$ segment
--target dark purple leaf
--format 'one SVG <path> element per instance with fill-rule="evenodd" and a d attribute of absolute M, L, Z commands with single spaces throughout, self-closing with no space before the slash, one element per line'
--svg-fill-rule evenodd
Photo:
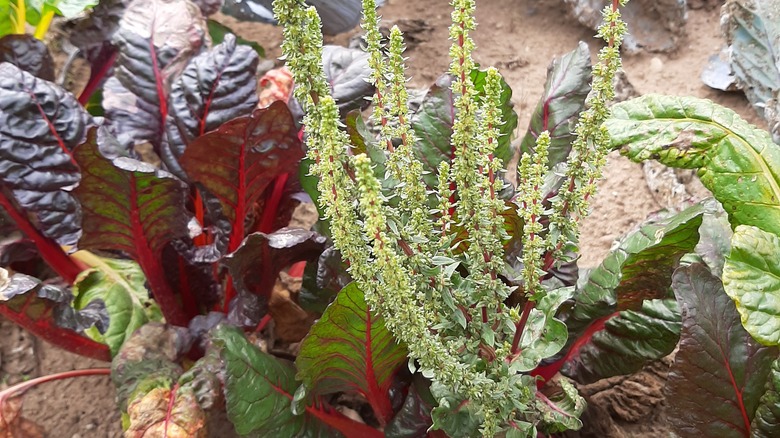
<path fill-rule="evenodd" d="M 146 0 L 131 2 L 123 16 L 112 41 L 120 51 L 114 69 L 114 76 L 108 79 L 104 87 L 103 101 L 106 117 L 110 120 L 118 139 L 123 146 L 130 149 L 137 144 L 149 142 L 158 150 L 163 137 L 169 110 L 168 98 L 172 82 L 185 67 L 190 58 L 198 54 L 206 43 L 206 25 L 197 6 L 186 0 Z"/>
<path fill-rule="evenodd" d="M 669 374 L 667 387 L 668 419 L 677 433 L 684 437 L 751 437 L 751 424 L 771 370 L 772 362 L 778 357 L 778 348 L 762 346 L 744 330 L 734 303 L 725 293 L 722 283 L 701 263 L 678 269 L 675 273 L 672 285 L 683 313 L 683 324 L 680 346 Z"/>
<path fill-rule="evenodd" d="M 645 225 L 623 238 L 619 244 L 576 290 L 574 297 L 574 305 L 560 316 L 567 325 L 569 336 L 566 347 L 555 357 L 536 369 L 533 374 L 549 379 L 562 369 L 578 381 L 590 382 L 606 377 L 628 373 L 638 370 L 647 362 L 664 356 L 673 350 L 679 331 L 679 314 L 674 303 L 664 300 L 671 298 L 669 286 L 671 276 L 683 255 L 692 252 L 699 239 L 698 233 L 705 207 L 698 203 L 676 215 Z"/>
<path fill-rule="evenodd" d="M 161 260 L 168 284 L 180 295 L 185 312 L 190 316 L 201 314 L 211 310 L 213 305 L 219 301 L 220 293 L 220 286 L 215 280 L 213 273 L 213 268 L 211 264 L 202 264 L 193 263 L 184 255 L 180 254 L 173 245 L 168 245 L 163 251 Z"/>
<path fill-rule="evenodd" d="M 340 290 L 353 280 L 347 271 L 348 266 L 342 259 L 340 252 L 330 245 L 319 257 L 316 263 L 308 263 L 305 269 L 302 282 L 302 287 L 298 299 L 299 305 L 306 310 L 319 313 L 323 313 L 327 307 Z"/>
<path fill-rule="evenodd" d="M 111 360 L 108 346 L 96 342 L 81 335 L 77 332 L 95 324 L 100 329 L 104 329 L 107 324 L 107 318 L 102 309 L 94 306 L 82 312 L 76 312 L 70 305 L 73 296 L 65 290 L 53 285 L 44 285 L 36 278 L 21 274 L 10 276 L 5 269 L 0 268 L 0 314 L 31 332 L 40 338 L 68 351 L 88 357 L 105 361 Z"/>
<path fill-rule="evenodd" d="M 138 3 L 145 0 L 102 0 L 84 17 L 73 20 L 72 24 L 73 28 L 68 34 L 71 43 L 80 49 L 90 63 L 94 61 L 93 55 L 103 47 L 105 43 L 110 43 L 119 26 L 120 20 L 131 3 Z"/>
<path fill-rule="evenodd" d="M 563 360 L 560 372 L 582 384 L 588 384 L 607 377 L 630 374 L 640 369 L 649 362 L 664 357 L 673 351 L 679 339 L 681 325 L 679 309 L 676 302 L 672 299 L 644 301 L 641 309 L 620 311 L 595 321 L 580 336 L 572 346 Z M 543 375 L 547 380 L 553 376 Z"/>
<path fill-rule="evenodd" d="M 347 437 L 377 438 L 384 436 L 381 432 L 364 424 L 347 418 L 317 397 L 312 397 L 301 409 L 300 415 L 296 415 L 291 406 L 297 386 L 294 365 L 263 352 L 248 341 L 240 330 L 227 326 L 221 326 L 212 332 L 212 341 L 220 349 L 224 365 L 224 387 L 228 417 L 240 435 L 291 437 L 295 436 L 318 437 L 331 437 L 340 436 L 337 430 Z"/>
<path fill-rule="evenodd" d="M 73 96 L 54 84 L 37 78 L 9 63 L 1 63 L 0 68 L 0 176 L 3 186 L 9 189 L 22 210 L 21 214 L 46 236 L 63 245 L 74 245 L 79 236 L 78 203 L 68 190 L 79 182 L 79 170 L 72 156 L 72 149 L 83 141 L 88 126 L 93 123 L 91 117 L 79 104 Z"/>
<path fill-rule="evenodd" d="M 308 0 L 307 3 L 315 7 L 321 18 L 323 34 L 328 35 L 334 35 L 348 31 L 356 26 L 360 22 L 362 7 L 362 0 Z M 222 12 L 243 21 L 252 21 L 272 24 L 276 23 L 273 13 L 272 0 L 226 0 Z M 380 0 L 375 2 L 379 7 L 385 0 Z"/>
<path fill-rule="evenodd" d="M 227 267 L 239 294 L 252 294 L 261 298 L 263 314 L 274 285 L 281 270 L 296 262 L 304 260 L 315 261 L 325 248 L 325 238 L 312 231 L 293 228 L 284 228 L 271 234 L 257 233 L 250 234 L 238 249 L 224 259 L 223 263 Z"/>
<path fill-rule="evenodd" d="M 182 179 L 187 180 L 186 175 L 180 166 L 178 161 L 186 148 L 194 139 L 218 128 L 225 123 L 237 117 L 250 114 L 257 105 L 258 99 L 256 92 L 257 84 L 256 75 L 258 56 L 250 47 L 237 45 L 234 35 L 226 35 L 224 41 L 210 50 L 195 57 L 172 86 L 170 94 L 170 109 L 166 128 L 167 136 L 164 140 L 161 151 L 161 157 L 167 168 Z"/>
<path fill-rule="evenodd" d="M 0 265 L 18 273 L 26 274 L 37 278 L 44 279 L 56 276 L 56 275 L 40 256 L 38 249 L 34 241 L 28 238 L 20 238 L 18 239 L 8 240 L 0 244 Z"/>
<path fill-rule="evenodd" d="M 423 99 L 420 107 L 411 118 L 411 125 L 418 139 L 418 143 L 415 151 L 417 158 L 423 162 L 425 170 L 430 172 L 422 177 L 425 182 L 431 190 L 435 190 L 437 186 L 437 173 L 438 165 L 443 161 L 451 162 L 454 154 L 450 142 L 455 115 L 453 93 L 451 89 L 453 81 L 452 76 L 445 74 L 437 79 Z M 496 157 L 502 160 L 506 166 L 512 155 L 510 143 L 511 135 L 517 125 L 517 116 L 512 107 L 511 99 L 512 93 L 506 82 L 502 79 L 502 90 L 500 100 L 504 123 L 500 128 L 499 144 L 496 150 Z M 485 72 L 475 69 L 470 75 L 481 98 L 484 90 Z"/>
<path fill-rule="evenodd" d="M 184 206 L 185 187 L 178 179 L 145 163 L 125 157 L 104 157 L 96 142 L 96 131 L 92 130 L 87 142 L 75 150 L 76 161 L 83 170 L 82 180 L 75 193 L 82 206 L 83 214 L 82 222 L 84 231 L 80 243 L 81 248 L 122 251 L 139 263 L 145 274 L 153 294 L 168 322 L 175 325 L 186 325 L 187 320 L 166 278 L 161 259 L 163 249 L 170 241 L 188 236 L 187 224 L 188 216 Z"/>
<path fill-rule="evenodd" d="M 428 431 L 433 423 L 431 416 L 431 411 L 437 404 L 428 387 L 430 385 L 420 376 L 416 374 L 413 383 L 410 387 L 406 398 L 403 405 L 392 420 L 384 429 L 386 438 L 416 438 L 429 436 Z"/>
<path fill-rule="evenodd" d="M 394 416 L 388 392 L 395 374 L 400 366 L 406 362 L 406 348 L 396 343 L 392 335 L 386 328 L 383 318 L 370 312 L 362 291 L 354 282 L 339 292 L 335 300 L 313 326 L 302 342 L 296 363 L 298 369 L 297 378 L 302 379 L 308 393 L 320 395 L 346 391 L 356 392 L 364 396 L 372 408 L 381 425 L 387 424 Z"/>
<path fill-rule="evenodd" d="M 552 62 L 548 68 L 548 74 L 544 92 L 533 114 L 527 131 L 520 146 L 522 153 L 532 153 L 535 146 L 536 139 L 542 131 L 549 130 L 551 137 L 548 160 L 548 167 L 552 168 L 556 164 L 565 161 L 569 153 L 574 136 L 574 126 L 581 111 L 584 107 L 585 99 L 590 91 L 591 67 L 590 53 L 586 43 L 580 42 L 575 50 Z"/>
<path fill-rule="evenodd" d="M 54 81 L 54 63 L 47 46 L 41 41 L 30 35 L 18 35 L 12 34 L 0 38 L 0 63 L 4 62 L 8 62 L 35 76 L 48 81 Z"/>
<path fill-rule="evenodd" d="M 368 65 L 368 54 L 362 50 L 352 49 L 340 46 L 326 45 L 323 49 L 323 68 L 330 85 L 332 95 L 336 101 L 342 116 L 352 110 L 365 108 L 369 102 L 365 98 L 374 94 L 374 88 L 367 80 L 371 71 Z"/>
<path fill-rule="evenodd" d="M 250 115 L 237 118 L 226 123 L 219 128 L 196 139 L 186 150 L 180 161 L 182 167 L 192 180 L 201 184 L 221 201 L 223 212 L 233 225 L 228 251 L 236 250 L 245 236 L 245 221 L 257 201 L 269 185 L 278 175 L 295 172 L 303 151 L 292 116 L 284 103 L 275 101 L 270 107 L 256 110 Z"/>

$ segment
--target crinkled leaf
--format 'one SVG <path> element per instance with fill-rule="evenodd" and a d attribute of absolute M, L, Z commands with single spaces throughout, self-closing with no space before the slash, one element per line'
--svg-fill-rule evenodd
<path fill-rule="evenodd" d="M 21 209 L 21 214 L 45 235 L 64 245 L 74 245 L 81 231 L 78 219 L 78 203 L 69 191 L 79 180 L 79 171 L 71 152 L 73 148 L 83 141 L 88 127 L 94 122 L 74 97 L 55 84 L 39 79 L 9 63 L 1 63 L 0 68 L 0 177 L 4 186 L 11 190 Z"/>
<path fill-rule="evenodd" d="M 280 271 L 295 262 L 304 260 L 315 261 L 325 248 L 325 238 L 314 232 L 298 228 L 284 228 L 270 234 L 254 233 L 249 235 L 238 249 L 223 260 L 223 264 L 227 267 L 239 293 L 249 293 L 263 299 L 263 307 L 271 293 Z"/>
<path fill-rule="evenodd" d="M 308 263 L 304 272 L 301 290 L 299 294 L 298 301 L 301 307 L 311 312 L 323 313 L 328 305 L 341 289 L 353 280 L 347 271 L 348 266 L 342 259 L 340 252 L 330 245 L 320 256 L 316 263 Z"/>
<path fill-rule="evenodd" d="M 573 130 L 579 114 L 584 107 L 585 99 L 590 91 L 591 69 L 590 51 L 586 42 L 580 42 L 576 49 L 561 57 L 554 60 L 548 68 L 547 78 L 543 94 L 532 115 L 527 132 L 523 138 L 520 147 L 522 153 L 533 153 L 536 141 L 539 134 L 545 130 L 549 131 L 551 138 L 548 154 L 548 167 L 552 168 L 556 164 L 565 161 L 571 149 L 571 143 L 575 137 Z"/>
<path fill-rule="evenodd" d="M 697 168 L 701 181 L 723 205 L 729 215 L 732 226 L 742 224 L 755 226 L 780 235 L 780 149 L 773 143 L 769 133 L 750 125 L 731 110 L 719 106 L 708 100 L 686 97 L 648 95 L 615 105 L 612 110 L 612 116 L 606 123 L 614 147 L 621 147 L 621 153 L 638 162 L 655 159 L 670 167 Z"/>
<path fill-rule="evenodd" d="M 0 63 L 4 62 L 8 62 L 37 77 L 47 81 L 54 81 L 54 63 L 47 46 L 41 41 L 30 35 L 6 35 L 0 39 Z"/>
<path fill-rule="evenodd" d="M 519 347 L 520 354 L 511 361 L 510 370 L 523 372 L 533 370 L 543 359 L 553 356 L 563 348 L 567 340 L 567 329 L 565 324 L 554 317 L 562 303 L 571 298 L 574 292 L 574 287 L 563 287 L 548 292 L 537 304 L 530 314 L 520 340 Z"/>
<path fill-rule="evenodd" d="M 351 110 L 364 108 L 368 102 L 365 98 L 373 95 L 374 88 L 368 80 L 371 71 L 368 65 L 368 54 L 362 50 L 330 45 L 325 45 L 323 49 L 322 59 L 324 71 L 330 85 L 332 94 L 343 116 Z"/>
<path fill-rule="evenodd" d="M 303 156 L 303 151 L 292 116 L 284 102 L 274 102 L 270 107 L 256 110 L 250 115 L 237 118 L 224 124 L 216 130 L 200 137 L 189 145 L 180 161 L 182 167 L 192 180 L 200 183 L 221 201 L 224 215 L 233 223 L 229 249 L 234 251 L 245 237 L 245 221 L 257 201 L 271 182 L 280 174 L 295 172 L 298 162 Z"/>
<path fill-rule="evenodd" d="M 171 85 L 176 76 L 183 70 L 189 59 L 200 52 L 207 40 L 206 25 L 197 6 L 186 0 L 147 0 L 132 2 L 123 15 L 113 41 L 120 51 L 114 68 L 114 75 L 105 82 L 103 104 L 106 116 L 110 120 L 119 141 L 125 148 L 131 148 L 137 144 L 150 142 L 157 150 L 162 140 L 169 109 L 168 99 Z"/>
<path fill-rule="evenodd" d="M 738 86 L 743 90 L 755 109 L 766 118 L 774 128 L 772 132 L 776 140 L 780 140 L 780 126 L 774 126 L 779 120 L 780 114 L 772 114 L 768 107 L 780 97 L 780 19 L 780 2 L 773 0 L 735 0 L 727 2 L 724 8 L 722 20 L 727 40 L 729 44 L 730 65 L 737 79 Z"/>
<path fill-rule="evenodd" d="M 757 438 L 769 438 L 780 435 L 780 359 L 775 359 L 772 365 L 766 384 L 766 391 L 759 401 L 759 405 L 756 411 L 751 424 L 751 436 Z"/>
<path fill-rule="evenodd" d="M 736 304 L 744 327 L 755 339 L 765 345 L 780 345 L 780 237 L 752 226 L 738 226 L 732 238 L 732 249 L 724 265 L 722 277 L 725 291 Z"/>
<path fill-rule="evenodd" d="M 237 117 L 251 114 L 258 102 L 256 90 L 257 86 L 256 74 L 258 57 L 252 49 L 246 46 L 237 45 L 236 38 L 231 34 L 224 36 L 224 41 L 210 50 L 193 58 L 173 85 L 170 92 L 169 111 L 166 128 L 167 136 L 162 144 L 161 158 L 169 170 L 186 181 L 186 173 L 180 168 L 179 160 L 187 147 L 195 139 Z M 219 150 L 214 143 L 209 143 L 212 154 Z"/>
<path fill-rule="evenodd" d="M 127 409 L 128 423 L 124 436 L 130 438 L 148 438 L 157 437 L 180 438 L 201 438 L 206 437 L 206 414 L 199 406 L 193 390 L 189 387 L 181 387 L 177 384 L 170 388 L 164 385 L 153 389 L 137 397 L 130 402 Z"/>
<path fill-rule="evenodd" d="M 227 26 L 213 19 L 208 19 L 207 23 L 209 34 L 213 44 L 218 44 L 222 43 L 226 36 L 232 34 L 236 39 L 237 44 L 251 47 L 260 57 L 265 57 L 265 53 L 264 48 L 254 41 L 247 40 L 235 34 L 233 30 Z"/>
<path fill-rule="evenodd" d="M 162 258 L 162 262 L 167 280 L 173 290 L 177 291 L 182 297 L 183 305 L 188 315 L 195 315 L 207 312 L 219 301 L 221 286 L 217 281 L 214 274 L 212 262 L 206 262 L 198 263 L 191 261 L 190 254 L 183 255 L 177 251 L 175 247 L 179 243 L 183 244 L 183 240 L 164 248 Z"/>
<path fill-rule="evenodd" d="M 700 240 L 696 247 L 696 253 L 702 257 L 702 259 L 716 276 L 720 277 L 722 273 L 725 260 L 731 249 L 732 230 L 728 220 L 728 216 L 718 202 L 712 199 L 707 209 L 711 211 L 705 212 L 702 220 L 702 224 L 699 230 L 700 236 Z"/>
<path fill-rule="evenodd" d="M 104 361 L 110 360 L 109 348 L 76 333 L 93 324 L 99 324 L 103 329 L 105 322 L 101 309 L 94 306 L 83 312 L 76 312 L 70 306 L 72 296 L 66 291 L 53 285 L 42 285 L 39 279 L 21 274 L 8 275 L 8 271 L 0 267 L 0 314 L 25 328 L 40 338 L 71 352 Z"/>
<path fill-rule="evenodd" d="M 0 401 L 0 438 L 45 438 L 45 432 L 41 427 L 32 421 L 22 416 L 22 394 L 15 397 L 5 398 Z"/>
<path fill-rule="evenodd" d="M 673 350 L 679 328 L 676 306 L 662 300 L 671 297 L 669 287 L 671 275 L 684 254 L 692 252 L 699 239 L 699 228 L 706 208 L 701 204 L 696 204 L 680 213 L 643 226 L 623 238 L 619 244 L 587 278 L 582 278 L 577 287 L 573 308 L 563 315 L 569 332 L 567 347 L 555 361 L 537 369 L 535 373 L 549 380 L 562 366 L 572 378 L 584 382 L 591 382 L 602 378 L 636 371 L 649 361 L 662 357 Z M 609 354 L 617 351 L 609 343 L 619 344 L 623 359 L 609 358 Z M 648 304 L 647 300 L 658 300 Z M 614 322 L 609 321 L 618 316 Z"/>
<path fill-rule="evenodd" d="M 673 287 L 683 312 L 683 324 L 680 346 L 669 374 L 667 387 L 668 418 L 675 430 L 684 436 L 721 437 L 744 437 L 751 435 L 751 422 L 763 394 L 773 361 L 778 355 L 778 349 L 761 346 L 742 328 L 738 314 L 733 303 L 724 292 L 721 282 L 703 264 L 694 264 L 687 267 L 681 267 L 674 274 Z"/>
<path fill-rule="evenodd" d="M 362 7 L 362 0 L 308 0 L 307 3 L 315 7 L 321 19 L 323 33 L 327 35 L 334 35 L 348 31 L 356 26 L 360 22 Z M 275 24 L 272 5 L 272 0 L 226 0 L 221 12 L 241 20 Z M 379 6 L 383 1 L 381 0 L 376 2 Z"/>
<path fill-rule="evenodd" d="M 160 317 L 160 311 L 150 297 L 145 285 L 146 278 L 137 263 L 130 260 L 112 259 L 95 257 L 96 261 L 94 268 L 82 272 L 73 287 L 74 300 L 73 307 L 79 311 L 97 300 L 103 303 L 109 319 L 107 328 L 101 332 L 94 328 L 85 331 L 91 338 L 108 346 L 114 356 L 123 343 L 135 330 L 149 321 Z"/>
<path fill-rule="evenodd" d="M 644 301 L 640 310 L 626 310 L 602 318 L 591 324 L 585 332 L 580 335 L 565 358 L 560 372 L 582 384 L 591 383 L 607 377 L 630 374 L 640 369 L 649 362 L 664 357 L 673 351 L 679 339 L 681 326 L 679 307 L 674 299 L 657 299 Z"/>
<path fill-rule="evenodd" d="M 298 372 L 296 377 L 302 380 L 309 393 L 320 395 L 346 391 L 353 391 L 363 395 L 371 406 L 381 424 L 385 424 L 393 417 L 393 410 L 388 393 L 392 380 L 398 369 L 406 360 L 406 347 L 395 342 L 382 317 L 371 312 L 365 300 L 363 292 L 355 283 L 351 283 L 339 292 L 335 300 L 313 326 L 302 342 L 296 362 Z"/>
<path fill-rule="evenodd" d="M 116 387 L 118 403 L 121 410 L 126 411 L 129 404 L 138 396 L 160 386 L 171 388 L 182 373 L 182 368 L 175 362 L 190 349 L 191 341 L 186 330 L 152 322 L 141 327 L 128 338 L 112 361 L 112 370 L 111 377 Z"/>
<path fill-rule="evenodd" d="M 380 437 L 381 433 L 373 428 L 346 418 L 316 397 L 305 407 L 305 411 L 299 415 L 294 415 L 291 408 L 294 393 L 298 384 L 295 380 L 295 370 L 292 365 L 265 353 L 247 341 L 241 331 L 233 327 L 221 326 L 212 332 L 212 340 L 221 351 L 221 356 L 225 364 L 224 375 L 226 400 L 228 416 L 240 435 L 253 434 L 259 436 L 283 436 L 320 437 L 341 436 L 334 428 L 338 429 L 346 436 Z"/>
<path fill-rule="evenodd" d="M 582 427 L 582 423 L 579 419 L 586 407 L 586 402 L 579 394 L 575 386 L 566 379 L 562 378 L 558 380 L 561 386 L 561 390 L 554 396 L 548 398 L 540 392 L 536 392 L 535 406 L 539 413 L 542 424 L 538 428 L 549 434 L 554 433 L 564 432 L 568 430 L 578 430 Z"/>
<path fill-rule="evenodd" d="M 82 222 L 84 231 L 79 244 L 84 249 L 95 249 L 124 251 L 140 265 L 150 285 L 153 294 L 169 323 L 177 325 L 185 325 L 186 321 L 179 305 L 167 281 L 160 261 L 163 248 L 172 240 L 186 237 L 188 216 L 184 206 L 184 187 L 180 181 L 146 163 L 125 157 L 107 158 L 100 152 L 94 129 L 88 141 L 75 150 L 75 159 L 83 170 L 82 180 L 75 193 L 81 204 L 83 212 Z"/>

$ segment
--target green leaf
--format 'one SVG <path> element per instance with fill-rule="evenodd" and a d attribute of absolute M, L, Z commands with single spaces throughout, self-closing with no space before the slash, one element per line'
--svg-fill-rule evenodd
<path fill-rule="evenodd" d="M 112 259 L 95 257 L 96 263 L 94 267 L 80 274 L 73 287 L 74 300 L 73 305 L 76 310 L 83 309 L 92 302 L 99 300 L 103 302 L 109 317 L 109 326 L 102 335 L 95 327 L 85 330 L 85 334 L 97 341 L 108 345 L 113 356 L 117 353 L 122 344 L 137 329 L 151 320 L 161 320 L 161 314 L 145 286 L 146 279 L 139 265 L 131 260 Z"/>
<path fill-rule="evenodd" d="M 723 282 L 726 292 L 736 304 L 744 327 L 755 339 L 766 345 L 780 345 L 780 237 L 752 226 L 738 226 L 732 238 L 732 250 L 725 263 L 723 270 Z"/>
<path fill-rule="evenodd" d="M 98 4 L 98 0 L 26 0 L 27 7 L 35 11 L 40 15 L 49 10 L 53 10 L 57 15 L 62 16 L 68 19 L 73 18 L 85 10 L 95 6 Z M 30 23 L 34 25 L 38 23 Z"/>
<path fill-rule="evenodd" d="M 780 436 L 780 359 L 775 359 L 772 365 L 766 384 L 766 391 L 759 401 L 759 405 L 757 409 L 751 425 L 751 437 L 760 438 L 770 438 Z"/>
<path fill-rule="evenodd" d="M 570 336 L 564 354 L 557 362 L 539 369 L 536 373 L 546 379 L 551 378 L 558 370 L 582 383 L 595 381 L 605 377 L 626 374 L 639 370 L 647 362 L 667 355 L 674 349 L 679 331 L 679 314 L 676 305 L 668 300 L 672 295 L 669 287 L 673 273 L 683 255 L 693 251 L 699 239 L 699 230 L 706 208 L 704 204 L 697 204 L 679 213 L 645 225 L 623 238 L 617 246 L 588 277 L 580 279 L 574 299 L 574 307 L 564 315 Z"/>
<path fill-rule="evenodd" d="M 249 46 L 261 57 L 265 57 L 265 52 L 263 47 L 256 42 L 245 39 L 235 34 L 233 30 L 227 26 L 213 19 L 208 19 L 207 22 L 208 31 L 214 45 L 222 43 L 226 34 L 234 34 L 236 37 L 236 42 L 241 45 L 245 45 Z"/>
<path fill-rule="evenodd" d="M 579 394 L 575 386 L 565 378 L 562 378 L 557 381 L 561 384 L 561 391 L 554 396 L 548 398 L 540 392 L 536 393 L 535 405 L 541 415 L 541 420 L 544 424 L 539 426 L 545 433 L 549 434 L 563 432 L 570 430 L 578 430 L 583 426 L 580 417 L 586 407 L 586 402 Z"/>
<path fill-rule="evenodd" d="M 295 369 L 293 365 L 265 353 L 247 341 L 242 332 L 235 327 L 221 326 L 212 332 L 212 340 L 221 350 L 221 356 L 225 366 L 224 372 L 225 390 L 228 417 L 240 435 L 292 437 L 324 437 L 341 436 L 328 425 L 338 427 L 346 436 L 354 432 L 358 436 L 373 437 L 380 436 L 378 431 L 363 424 L 347 419 L 316 397 L 305 407 L 305 411 L 300 415 L 294 415 L 291 406 L 293 395 L 298 385 L 295 379 Z"/>
<path fill-rule="evenodd" d="M 298 369 L 297 378 L 302 380 L 311 394 L 322 395 L 336 392 L 355 391 L 366 398 L 380 422 L 384 424 L 392 418 L 393 410 L 388 393 L 393 377 L 399 368 L 406 360 L 406 347 L 397 344 L 385 326 L 384 319 L 369 310 L 362 290 L 353 282 L 340 291 L 335 300 L 311 329 L 302 342 L 296 364 Z"/>
<path fill-rule="evenodd" d="M 699 239 L 699 230 L 705 208 L 702 204 L 697 204 L 679 213 L 656 222 L 647 224 L 624 237 L 618 245 L 580 286 L 575 297 L 576 305 L 572 313 L 574 319 L 590 321 L 620 310 L 641 309 L 643 300 L 652 299 L 663 299 L 669 296 L 669 287 L 671 275 L 683 255 L 693 251 Z"/>
<path fill-rule="evenodd" d="M 552 168 L 555 164 L 565 162 L 571 149 L 571 143 L 574 139 L 574 125 L 585 104 L 585 99 L 590 91 L 591 71 L 591 63 L 589 47 L 585 42 L 580 42 L 577 48 L 559 59 L 555 59 L 549 66 L 544 92 L 532 115 L 527 132 L 523 138 L 520 147 L 523 154 L 533 152 L 538 135 L 547 129 L 551 136 L 548 159 L 548 167 Z"/>
<path fill-rule="evenodd" d="M 11 0 L 0 0 L 0 37 L 13 33 L 14 29 L 13 23 L 16 18 L 16 15 L 14 11 L 15 5 L 15 1 Z"/>
<path fill-rule="evenodd" d="M 615 105 L 612 110 L 612 118 L 607 121 L 606 126 L 612 139 L 612 147 L 621 147 L 621 153 L 638 162 L 654 158 L 667 166 L 681 168 L 697 168 L 701 180 L 729 214 L 732 226 L 753 225 L 780 236 L 780 151 L 768 133 L 749 124 L 731 110 L 719 106 L 708 100 L 686 97 L 647 95 Z"/>
<path fill-rule="evenodd" d="M 517 372 L 525 372 L 534 369 L 543 359 L 553 356 L 563 348 L 567 340 L 567 328 L 565 324 L 554 317 L 561 304 L 572 297 L 575 287 L 563 287 L 549 292 L 540 300 L 530 314 L 519 344 L 520 355 L 513 359 L 510 365 L 510 370 Z"/>
<path fill-rule="evenodd" d="M 699 263 L 677 269 L 673 279 L 673 288 L 683 312 L 683 325 L 679 350 L 669 373 L 667 387 L 668 419 L 677 433 L 683 436 L 733 438 L 750 436 L 752 420 L 763 394 L 772 363 L 778 355 L 778 348 L 761 346 L 743 329 L 734 305 L 725 293 L 720 280 L 709 272 L 705 265 Z"/>
<path fill-rule="evenodd" d="M 700 255 L 702 259 L 716 276 L 721 277 L 726 256 L 731 252 L 731 240 L 733 233 L 726 213 L 718 202 L 710 198 L 709 206 L 710 211 L 704 214 L 701 226 L 699 230 L 700 236 L 700 240 L 696 247 L 696 254 Z"/>

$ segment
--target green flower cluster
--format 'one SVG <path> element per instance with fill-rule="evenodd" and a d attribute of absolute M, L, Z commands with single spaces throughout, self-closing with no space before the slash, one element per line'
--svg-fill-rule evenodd
<path fill-rule="evenodd" d="M 319 178 L 320 203 L 330 223 L 334 243 L 350 266 L 350 273 L 362 289 L 371 308 L 383 316 L 390 331 L 409 347 L 410 363 L 430 379 L 439 404 L 433 414 L 435 425 L 454 435 L 513 433 L 517 436 L 535 436 L 537 424 L 562 424 L 559 415 L 537 397 L 535 379 L 526 373 L 563 346 L 566 327 L 553 317 L 558 306 L 571 294 L 570 288 L 545 291 L 540 279 L 551 266 L 544 261 L 569 249 L 577 240 L 576 221 L 586 214 L 588 198 L 594 193 L 609 142 L 601 125 L 608 115 L 607 102 L 613 97 L 612 79 L 620 64 L 618 45 L 625 30 L 617 8 L 607 8 L 601 34 L 609 43 L 594 70 L 594 88 L 576 131 L 577 135 L 566 173 L 569 186 L 553 199 L 552 211 L 544 211 L 542 196 L 550 134 L 539 135 L 535 155 L 521 158 L 518 196 L 523 227 L 523 279 L 528 301 L 522 312 L 505 304 L 513 290 L 498 278 L 504 268 L 505 212 L 507 205 L 498 195 L 505 185 L 499 176 L 504 164 L 494 156 L 502 123 L 500 106 L 501 78 L 496 68 L 488 69 L 481 97 L 472 81 L 475 0 L 452 0 L 450 68 L 456 115 L 451 138 L 452 160 L 438 165 L 438 187 L 431 194 L 423 183 L 424 167 L 414 154 L 418 140 L 411 129 L 401 31 L 393 26 L 386 48 L 382 42 L 374 0 L 364 0 L 364 28 L 375 90 L 371 120 L 380 129 L 375 144 L 384 155 L 384 176 L 377 174 L 377 164 L 364 154 L 354 154 L 348 136 L 341 128 L 338 109 L 329 92 L 321 64 L 322 39 L 318 14 L 302 0 L 275 0 L 274 13 L 284 28 L 283 54 L 297 84 L 295 94 L 306 113 L 304 121 L 312 174 Z M 467 414 L 462 424 L 451 424 L 452 410 Z M 565 391 L 580 412 L 583 405 L 575 392 Z M 546 231 L 539 220 L 549 214 L 553 220 Z"/>

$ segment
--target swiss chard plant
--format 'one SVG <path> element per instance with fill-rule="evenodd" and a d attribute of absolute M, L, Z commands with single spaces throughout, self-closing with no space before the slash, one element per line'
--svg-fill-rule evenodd
<path fill-rule="evenodd" d="M 770 133 L 749 124 L 732 111 L 707 100 L 685 97 L 648 95 L 616 105 L 607 124 L 613 146 L 634 161 L 657 160 L 670 167 L 697 169 L 700 179 L 722 206 L 721 218 L 703 226 L 699 261 L 675 272 L 673 286 L 683 316 L 679 351 L 671 368 L 668 387 L 671 423 L 683 435 L 751 436 L 755 438 L 780 434 L 777 371 L 779 363 L 780 289 L 778 281 L 780 244 L 780 188 L 780 147 L 772 141 Z M 712 410 L 714 403 L 722 408 Z"/>

